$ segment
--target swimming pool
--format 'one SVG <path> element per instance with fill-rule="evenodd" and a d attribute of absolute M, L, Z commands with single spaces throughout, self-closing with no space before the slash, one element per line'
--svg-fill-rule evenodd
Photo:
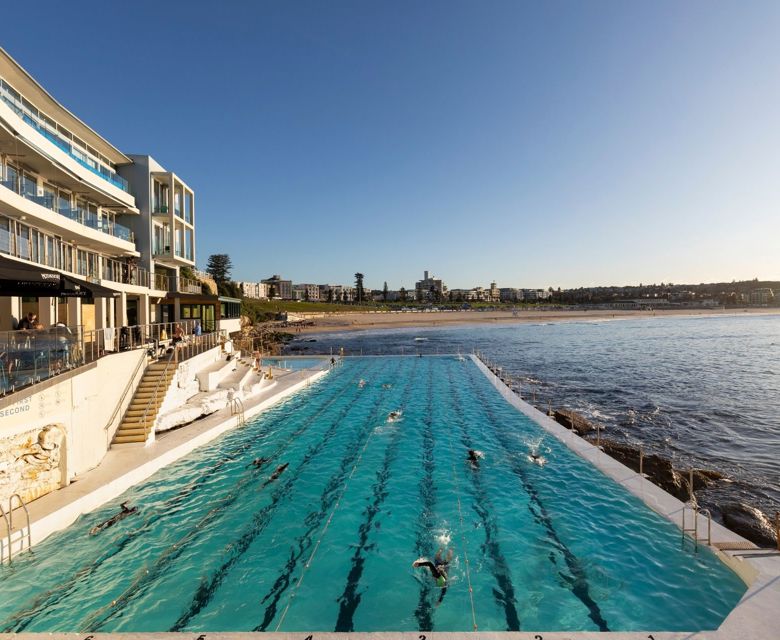
<path fill-rule="evenodd" d="M 709 552 L 682 547 L 679 530 L 559 443 L 503 400 L 473 362 L 452 357 L 346 358 L 327 378 L 166 469 L 98 511 L 87 515 L 0 571 L 0 631 L 165 631 L 422 630 L 457 631 L 484 630 L 695 630 L 716 628 L 746 590 L 744 584 Z M 432 557 L 439 546 L 454 550 L 445 594 L 425 570 L 410 566 L 420 556 Z M 88 530 L 115 513 L 126 499 L 140 511 L 92 537 Z M 486 453 L 477 471 L 464 461 L 469 447 Z M 528 457 L 529 448 L 536 448 L 548 462 L 541 466 Z M 272 472 L 285 462 L 289 466 L 271 482 Z M 386 421 L 393 410 L 404 412 L 397 422 Z M 260 470 L 251 463 L 260 456 L 269 460 Z"/>

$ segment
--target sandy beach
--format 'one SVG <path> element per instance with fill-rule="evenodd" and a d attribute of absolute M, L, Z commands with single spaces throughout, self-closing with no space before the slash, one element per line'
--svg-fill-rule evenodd
<path fill-rule="evenodd" d="M 357 330 L 466 325 L 475 324 L 499 324 L 614 320 L 643 319 L 670 317 L 741 316 L 746 314 L 761 315 L 780 315 L 780 309 L 764 308 L 747 308 L 743 309 L 705 309 L 655 310 L 651 311 L 637 310 L 526 310 L 514 312 L 510 311 L 484 311 L 394 312 L 349 313 L 336 313 L 308 318 L 315 324 L 298 329 L 302 333 L 316 333 Z"/>

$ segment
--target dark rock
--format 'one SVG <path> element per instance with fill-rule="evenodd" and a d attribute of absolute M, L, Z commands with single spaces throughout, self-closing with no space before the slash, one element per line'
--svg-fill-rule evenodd
<path fill-rule="evenodd" d="M 730 502 L 720 505 L 720 509 L 724 525 L 732 531 L 762 547 L 770 547 L 775 548 L 777 544 L 776 532 L 772 523 L 761 510 L 745 504 L 736 502 Z"/>
<path fill-rule="evenodd" d="M 581 436 L 596 430 L 596 426 L 577 412 L 566 409 L 556 409 L 553 414 L 554 419 L 560 424 L 569 429 L 574 431 Z"/>

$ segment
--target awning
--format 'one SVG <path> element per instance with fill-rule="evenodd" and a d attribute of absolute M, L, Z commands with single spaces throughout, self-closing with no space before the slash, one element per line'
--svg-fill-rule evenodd
<path fill-rule="evenodd" d="M 60 297 L 116 297 L 119 293 L 105 287 L 58 272 L 40 267 L 34 264 L 17 261 L 0 255 L 0 296 Z"/>

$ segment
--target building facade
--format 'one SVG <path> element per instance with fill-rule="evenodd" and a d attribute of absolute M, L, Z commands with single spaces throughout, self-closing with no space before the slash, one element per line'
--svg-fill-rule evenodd
<path fill-rule="evenodd" d="M 446 286 L 443 285 L 442 280 L 434 277 L 426 269 L 423 279 L 417 282 L 415 286 L 416 298 L 417 302 L 438 302 L 442 301 L 447 291 Z"/>
<path fill-rule="evenodd" d="M 282 279 L 280 275 L 276 274 L 271 277 L 263 280 L 260 283 L 267 285 L 267 294 L 269 299 L 278 299 L 289 300 L 293 299 L 292 281 Z"/>
<path fill-rule="evenodd" d="M 42 288 L 21 288 L 21 281 L 0 288 L 0 330 L 11 330 L 28 311 L 34 312 L 45 327 L 58 323 L 92 329 L 179 320 L 181 296 L 202 293 L 199 282 L 182 277 L 181 268 L 192 269 L 195 264 L 195 194 L 181 179 L 148 156 L 131 156 L 123 153 L 60 104 L 6 52 L 0 48 L 0 257 L 8 274 L 15 266 L 34 265 L 44 277 L 75 283 L 77 296 L 52 290 L 52 295 L 40 295 Z"/>

